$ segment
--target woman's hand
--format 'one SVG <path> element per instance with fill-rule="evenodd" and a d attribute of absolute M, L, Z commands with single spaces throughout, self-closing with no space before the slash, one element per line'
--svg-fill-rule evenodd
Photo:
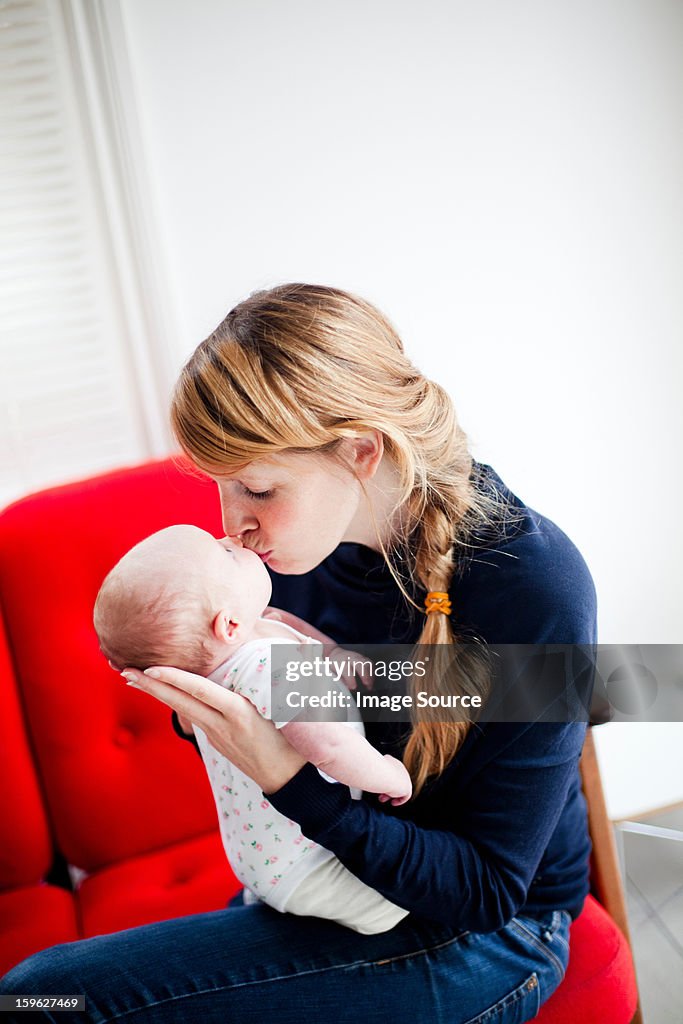
<path fill-rule="evenodd" d="M 129 684 L 148 693 L 203 730 L 211 744 L 237 767 L 258 784 L 266 795 L 277 791 L 297 773 L 306 761 L 287 741 L 270 720 L 263 718 L 248 699 L 203 677 L 171 667 L 153 667 L 142 673 L 135 669 L 125 669 L 122 674 Z"/>

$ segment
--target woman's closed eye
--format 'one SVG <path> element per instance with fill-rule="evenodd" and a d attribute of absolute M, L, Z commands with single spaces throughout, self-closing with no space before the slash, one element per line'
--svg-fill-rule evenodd
<path fill-rule="evenodd" d="M 265 490 L 260 492 L 256 492 L 243 485 L 244 491 L 248 497 L 258 500 L 264 500 L 270 497 L 273 493 L 273 489 Z"/>

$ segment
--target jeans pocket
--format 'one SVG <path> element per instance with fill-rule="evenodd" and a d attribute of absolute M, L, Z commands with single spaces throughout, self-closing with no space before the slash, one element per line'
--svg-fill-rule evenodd
<path fill-rule="evenodd" d="M 551 965 L 556 973 L 557 985 L 563 980 L 569 957 L 569 930 L 572 919 L 566 910 L 551 911 L 542 917 L 517 916 L 510 922 L 510 926 L 539 952 Z"/>
<path fill-rule="evenodd" d="M 532 973 L 528 978 L 497 1002 L 475 1017 L 469 1019 L 465 1024 L 522 1024 L 533 1019 L 537 1014 L 540 1008 L 540 993 L 538 979 L 536 973 Z"/>

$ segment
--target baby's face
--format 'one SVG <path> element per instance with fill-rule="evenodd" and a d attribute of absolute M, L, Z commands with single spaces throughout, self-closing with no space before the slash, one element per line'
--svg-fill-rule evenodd
<path fill-rule="evenodd" d="M 200 528 L 188 525 L 180 525 L 167 528 L 148 538 L 129 553 L 131 581 L 155 594 L 166 581 L 185 583 L 188 595 L 204 594 L 206 606 L 229 611 L 231 619 L 250 629 L 268 604 L 272 591 L 270 578 L 263 562 L 255 552 L 242 546 L 241 541 L 228 537 L 218 540 Z"/>
<path fill-rule="evenodd" d="M 233 589 L 240 601 L 249 598 L 250 605 L 260 615 L 270 600 L 272 592 L 271 579 L 260 556 L 250 549 L 243 546 L 241 541 L 231 537 L 225 537 L 219 540 L 211 539 L 214 543 L 211 555 L 215 567 L 216 577 L 225 579 L 226 585 Z"/>
<path fill-rule="evenodd" d="M 236 617 L 246 620 L 255 620 L 260 616 L 270 600 L 272 589 L 270 578 L 262 560 L 255 552 L 243 546 L 239 540 L 229 537 L 218 540 L 206 532 L 194 527 L 177 527 L 184 532 L 181 540 L 182 556 L 194 573 L 199 571 L 206 582 L 207 591 L 216 596 L 223 591 Z"/>

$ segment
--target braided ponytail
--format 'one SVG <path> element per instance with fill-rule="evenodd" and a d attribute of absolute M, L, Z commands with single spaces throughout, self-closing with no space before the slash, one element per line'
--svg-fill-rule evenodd
<path fill-rule="evenodd" d="M 493 519 L 491 498 L 478 491 L 471 478 L 472 464 L 465 435 L 457 421 L 450 397 L 437 382 L 425 380 L 422 408 L 422 428 L 419 433 L 420 467 L 415 486 L 407 504 L 409 518 L 415 525 L 411 538 L 414 582 L 427 594 L 449 594 L 458 558 L 467 549 L 470 532 L 478 522 Z M 469 644 L 459 643 L 452 625 L 450 602 L 441 602 L 440 607 L 428 611 L 414 653 L 415 660 L 424 660 L 428 654 L 426 677 L 411 679 L 413 715 L 413 728 L 402 757 L 413 781 L 413 791 L 416 796 L 430 776 L 440 773 L 453 758 L 467 735 L 472 721 L 463 718 L 462 711 L 449 716 L 449 708 L 435 712 L 421 708 L 418 720 L 414 712 L 418 688 L 430 694 L 468 695 L 486 697 L 489 686 L 489 672 L 484 652 Z M 452 612 L 457 622 L 457 605 Z"/>

